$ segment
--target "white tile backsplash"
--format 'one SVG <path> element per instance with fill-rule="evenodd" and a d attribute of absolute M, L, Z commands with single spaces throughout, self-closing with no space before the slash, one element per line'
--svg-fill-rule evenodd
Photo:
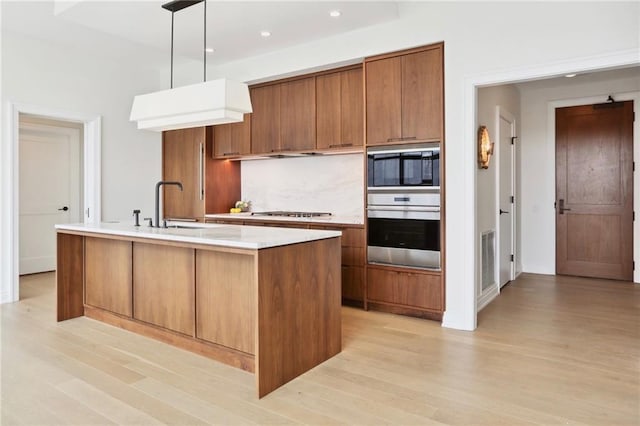
<path fill-rule="evenodd" d="M 335 215 L 344 216 L 364 217 L 364 166 L 363 153 L 260 160 L 242 160 L 242 200 L 251 201 L 251 211 L 285 210 L 330 212 Z"/>

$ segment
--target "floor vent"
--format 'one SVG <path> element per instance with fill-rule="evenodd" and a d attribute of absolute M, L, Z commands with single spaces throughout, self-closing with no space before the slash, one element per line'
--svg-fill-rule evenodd
<path fill-rule="evenodd" d="M 481 242 L 482 284 L 482 290 L 485 290 L 496 283 L 495 276 L 495 230 L 491 230 L 482 233 Z"/>

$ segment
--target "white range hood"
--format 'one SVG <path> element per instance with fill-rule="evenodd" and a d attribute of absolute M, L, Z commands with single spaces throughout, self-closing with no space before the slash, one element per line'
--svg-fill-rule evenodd
<path fill-rule="evenodd" d="M 224 79 L 218 79 L 196 84 L 135 96 L 130 116 L 130 121 L 137 121 L 138 129 L 161 131 L 204 126 L 230 123 L 243 121 L 243 115 L 252 111 L 248 87 L 245 83 Z"/>

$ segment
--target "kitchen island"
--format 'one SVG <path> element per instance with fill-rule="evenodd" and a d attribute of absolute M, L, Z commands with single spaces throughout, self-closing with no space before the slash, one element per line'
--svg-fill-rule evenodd
<path fill-rule="evenodd" d="M 57 320 L 61 321 L 84 315 L 212 358 L 255 374 L 258 398 L 263 396 L 341 351 L 341 307 L 340 232 L 332 231 L 201 224 L 183 225 L 179 228 L 154 228 L 123 223 L 57 225 Z"/>

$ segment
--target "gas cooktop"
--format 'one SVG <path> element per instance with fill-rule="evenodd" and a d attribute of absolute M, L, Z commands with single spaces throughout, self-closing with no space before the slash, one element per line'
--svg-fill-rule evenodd
<path fill-rule="evenodd" d="M 315 217 L 330 216 L 333 214 L 326 212 L 308 212 L 286 211 L 269 211 L 265 212 L 252 212 L 252 215 L 261 216 L 291 217 L 306 218 Z"/>

